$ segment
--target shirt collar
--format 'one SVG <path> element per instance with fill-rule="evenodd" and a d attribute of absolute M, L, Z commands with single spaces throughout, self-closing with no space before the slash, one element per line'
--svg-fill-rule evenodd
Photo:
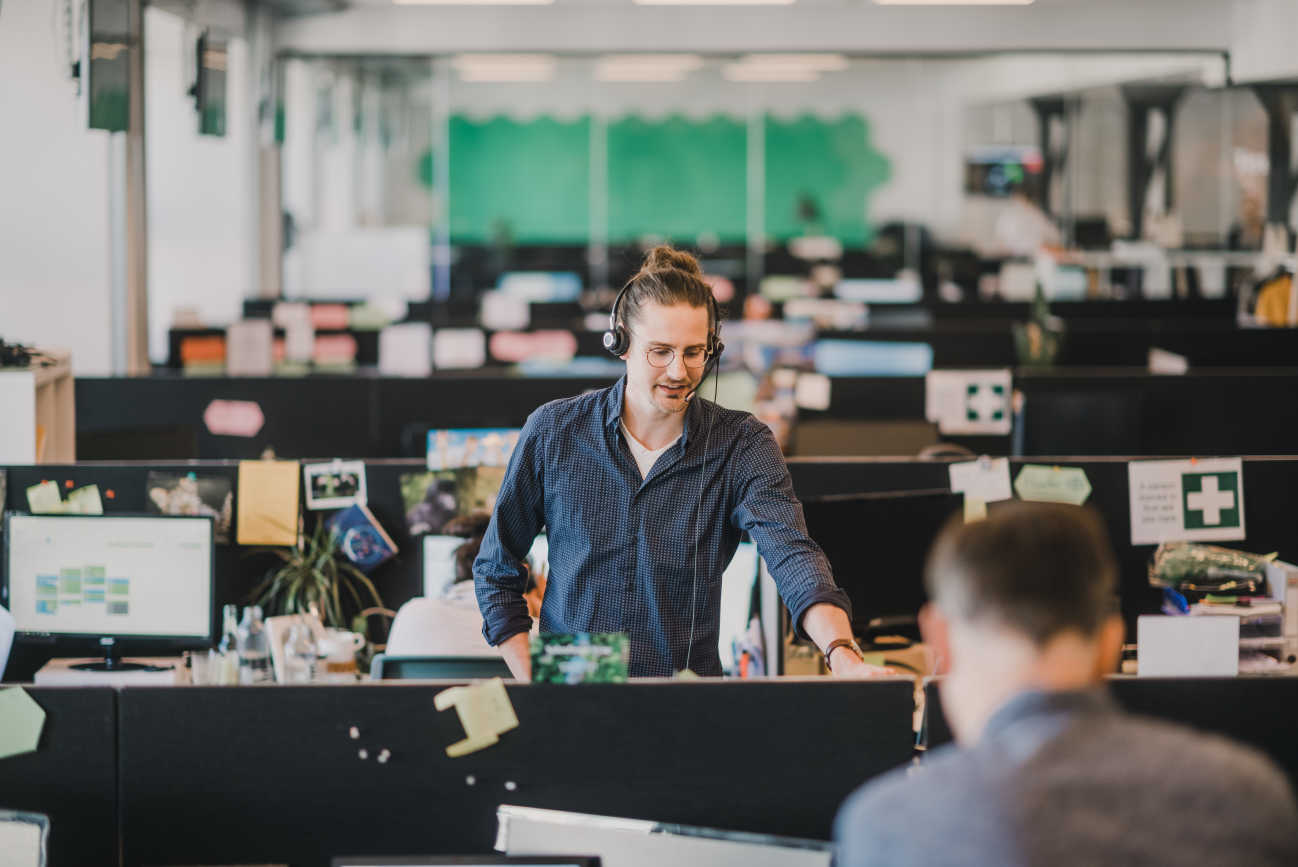
<path fill-rule="evenodd" d="M 605 427 L 617 428 L 621 420 L 623 404 L 625 396 L 626 376 L 624 375 L 606 391 L 603 409 Z M 702 405 L 706 402 L 696 393 L 685 412 L 683 427 L 679 442 L 684 446 L 689 442 L 691 426 L 703 418 L 704 409 Z"/>
<path fill-rule="evenodd" d="M 1101 685 L 1088 689 L 1064 691 L 1032 690 L 1018 693 L 1003 704 L 988 720 L 984 728 L 984 736 L 996 734 L 1027 718 L 1071 714 L 1091 714 L 1108 712 L 1117 708 L 1106 687 Z"/>

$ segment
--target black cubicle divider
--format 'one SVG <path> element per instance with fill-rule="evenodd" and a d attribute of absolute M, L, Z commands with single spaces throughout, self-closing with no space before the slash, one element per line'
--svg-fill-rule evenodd
<path fill-rule="evenodd" d="M 1298 452 L 1298 368 L 1193 370 L 1182 376 L 1152 376 L 1142 369 L 1068 369 L 1016 372 L 1014 387 L 1024 395 L 1021 437 L 1021 454 L 1120 455 L 1147 454 L 1176 455 L 1283 455 Z"/>
<path fill-rule="evenodd" d="M 1102 514 L 1120 566 L 1120 590 L 1123 614 L 1132 636 L 1138 615 L 1158 612 L 1162 593 L 1148 584 L 1147 566 L 1155 545 L 1131 545 L 1127 458 L 1010 458 L 1012 479 L 1024 464 L 1058 465 L 1083 468 L 1093 489 L 1088 503 Z M 1282 560 L 1298 563 L 1298 533 L 1294 532 L 1294 515 L 1298 508 L 1298 457 L 1251 457 L 1243 459 L 1246 540 L 1218 544 L 1259 553 L 1277 552 Z M 863 459 L 856 460 L 789 461 L 795 492 L 800 499 L 869 492 L 932 490 L 949 487 L 949 473 L 946 462 Z M 863 569 L 859 581 L 875 580 L 868 572 L 870 545 L 929 547 L 933 540 L 919 534 L 907 538 L 891 532 L 886 539 L 872 539 L 868 528 L 852 528 L 854 542 L 861 547 Z"/>
<path fill-rule="evenodd" d="M 1147 367 L 1149 350 L 1157 348 L 1183 356 L 1194 368 L 1290 366 L 1298 356 L 1298 329 L 1240 329 L 1232 317 L 1219 320 L 1204 319 L 1162 320 L 1118 320 L 1083 317 L 1065 320 L 1065 334 L 1054 364 L 1081 367 L 1110 366 Z M 876 315 L 867 330 L 821 332 L 817 338 L 854 341 L 927 343 L 932 349 L 935 368 L 986 367 L 1015 367 L 1020 361 L 1014 339 L 1013 326 L 1028 320 L 991 316 L 968 320 L 942 320 L 911 326 L 903 320 L 891 325 L 887 321 L 906 315 L 900 311 L 884 311 Z"/>
<path fill-rule="evenodd" d="M 46 713 L 37 751 L 0 760 L 0 808 L 45 814 L 50 820 L 48 860 L 50 867 L 116 864 L 118 855 L 117 818 L 117 692 L 110 688 L 63 689 L 53 688 L 27 688 L 28 693 Z"/>
<path fill-rule="evenodd" d="M 530 378 L 482 374 L 457 376 L 439 374 L 426 378 L 387 378 L 375 376 L 325 376 L 253 378 L 162 376 L 123 378 L 78 378 L 75 383 L 78 456 L 84 460 L 257 458 L 268 447 L 284 458 L 315 456 L 415 457 L 424 455 L 423 433 L 432 428 L 477 427 L 520 427 L 535 408 L 548 401 L 607 386 L 613 378 Z M 212 400 L 256 401 L 266 421 L 254 436 L 240 437 L 211 434 L 203 417 Z"/>
<path fill-rule="evenodd" d="M 495 807 L 503 803 L 828 840 L 835 811 L 845 796 L 863 781 L 908 761 L 912 754 L 913 685 L 908 680 L 847 685 L 822 679 L 810 681 L 507 687 L 521 725 L 492 748 L 460 758 L 447 758 L 443 748 L 465 736 L 453 711 L 435 712 L 432 697 L 448 684 L 379 684 L 351 687 L 194 688 L 125 688 L 120 695 L 122 834 L 126 864 L 267 863 L 322 865 L 336 854 L 488 853 L 495 839 Z"/>
<path fill-rule="evenodd" d="M 1294 720 L 1298 718 L 1298 677 L 1178 678 L 1144 678 L 1114 675 L 1106 682 L 1118 703 L 1128 711 L 1190 726 L 1205 731 L 1226 736 L 1254 747 L 1269 755 L 1288 775 L 1292 784 L 1298 791 L 1298 738 L 1294 738 Z M 930 680 L 925 686 L 924 730 L 926 746 L 931 749 L 952 741 L 953 734 L 943 713 L 938 680 Z"/>

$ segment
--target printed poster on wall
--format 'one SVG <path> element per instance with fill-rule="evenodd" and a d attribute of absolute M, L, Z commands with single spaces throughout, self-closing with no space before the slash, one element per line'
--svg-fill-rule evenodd
<path fill-rule="evenodd" d="M 1137 461 L 1128 464 L 1132 545 L 1157 544 L 1168 541 L 1236 541 L 1245 539 L 1244 494 L 1241 458 L 1218 458 L 1197 460 Z"/>

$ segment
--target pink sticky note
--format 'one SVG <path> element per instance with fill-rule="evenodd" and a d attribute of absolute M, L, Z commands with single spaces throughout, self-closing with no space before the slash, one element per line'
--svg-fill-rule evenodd
<path fill-rule="evenodd" d="M 203 418 L 209 432 L 215 435 L 246 437 L 253 437 L 260 431 L 265 422 L 265 417 L 258 403 L 251 401 L 225 400 L 213 400 L 205 410 Z"/>

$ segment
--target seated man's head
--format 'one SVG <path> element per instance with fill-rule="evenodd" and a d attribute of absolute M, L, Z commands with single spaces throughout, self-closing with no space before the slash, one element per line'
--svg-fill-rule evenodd
<path fill-rule="evenodd" d="M 976 741 L 988 716 L 1013 694 L 1029 689 L 1062 690 L 1090 687 L 1118 666 L 1124 627 L 1116 605 L 1117 566 L 1102 523 L 1093 510 L 1068 505 L 1014 502 L 992 510 L 985 520 L 965 524 L 958 515 L 941 532 L 930 553 L 924 577 L 931 602 L 921 614 L 921 627 L 926 641 L 939 658 L 939 669 L 948 675 L 942 686 L 943 709 L 959 741 Z"/>

